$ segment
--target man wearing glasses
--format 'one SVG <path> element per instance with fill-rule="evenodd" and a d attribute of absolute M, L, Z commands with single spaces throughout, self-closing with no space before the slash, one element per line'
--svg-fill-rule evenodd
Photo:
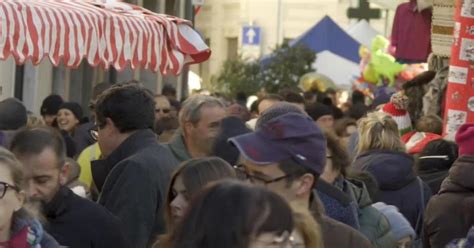
<path fill-rule="evenodd" d="M 152 130 L 155 118 L 155 102 L 151 93 L 143 87 L 133 83 L 112 86 L 100 96 L 94 107 L 96 116 L 97 138 L 103 159 L 92 162 L 92 173 L 95 184 L 100 193 L 98 202 L 121 220 L 127 237 L 135 248 L 147 247 L 155 240 L 157 235 L 164 233 L 165 226 L 163 216 L 165 197 L 171 174 L 178 162 L 167 149 L 158 143 L 156 136 Z"/>
<path fill-rule="evenodd" d="M 315 218 L 321 226 L 325 247 L 371 247 L 370 243 L 364 236 L 345 224 L 340 223 L 325 216 L 318 209 L 317 197 L 312 189 L 324 168 L 326 160 L 326 140 L 321 130 L 316 126 L 311 118 L 305 115 L 297 113 L 287 113 L 275 117 L 257 125 L 257 130 L 253 133 L 242 135 L 229 140 L 241 151 L 241 164 L 236 168 L 240 175 L 255 184 L 263 185 L 282 196 L 293 204 L 306 207 L 311 209 Z"/>

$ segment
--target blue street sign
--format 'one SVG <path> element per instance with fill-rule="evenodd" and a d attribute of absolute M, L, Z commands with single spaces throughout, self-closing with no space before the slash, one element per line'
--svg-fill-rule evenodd
<path fill-rule="evenodd" d="M 244 26 L 242 29 L 242 45 L 260 45 L 261 29 L 260 27 L 252 26 Z"/>

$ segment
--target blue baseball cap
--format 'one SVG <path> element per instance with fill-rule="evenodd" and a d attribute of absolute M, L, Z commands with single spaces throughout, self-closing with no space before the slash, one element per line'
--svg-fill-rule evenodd
<path fill-rule="evenodd" d="M 309 116 L 297 113 L 289 113 L 274 118 L 260 126 L 255 132 L 238 136 L 228 140 L 237 147 L 243 157 L 255 164 L 262 165 L 284 161 L 292 159 L 297 161 L 298 163 L 319 174 L 322 174 L 326 161 L 326 139 L 323 133 Z"/>

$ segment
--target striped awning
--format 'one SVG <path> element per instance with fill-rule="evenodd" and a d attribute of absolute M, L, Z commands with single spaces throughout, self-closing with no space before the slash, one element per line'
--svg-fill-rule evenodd
<path fill-rule="evenodd" d="M 79 66 L 83 58 L 87 60 L 90 65 L 108 68 L 113 67 L 118 70 L 122 70 L 130 65 L 132 69 L 142 68 L 160 72 L 164 74 L 179 74 L 185 64 L 199 63 L 208 59 L 210 55 L 210 50 L 199 35 L 192 27 L 189 21 L 168 15 L 158 14 L 138 6 L 116 1 L 72 0 L 0 0 L 0 59 L 4 60 L 13 55 L 18 64 L 23 64 L 30 59 L 34 65 L 39 64 L 46 56 L 56 66 L 61 62 L 68 67 L 75 68 Z"/>

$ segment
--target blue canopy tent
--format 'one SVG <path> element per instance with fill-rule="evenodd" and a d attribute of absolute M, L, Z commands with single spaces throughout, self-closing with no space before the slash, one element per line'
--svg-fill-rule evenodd
<path fill-rule="evenodd" d="M 298 45 L 303 45 L 311 49 L 316 53 L 327 51 L 358 64 L 360 62 L 359 49 L 361 44 L 354 39 L 328 16 L 326 16 L 309 30 L 289 43 L 290 47 Z M 272 55 L 266 55 L 261 60 L 262 65 L 266 65 L 272 60 Z"/>

